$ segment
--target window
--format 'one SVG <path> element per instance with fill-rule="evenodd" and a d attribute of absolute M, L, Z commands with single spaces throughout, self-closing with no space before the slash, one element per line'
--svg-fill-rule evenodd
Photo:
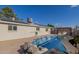
<path fill-rule="evenodd" d="M 13 30 L 17 30 L 17 26 L 13 26 Z"/>
<path fill-rule="evenodd" d="M 36 27 L 36 30 L 39 31 L 41 29 L 38 27 Z"/>
<path fill-rule="evenodd" d="M 12 26 L 10 24 L 8 27 L 8 30 L 12 30 Z"/>
<path fill-rule="evenodd" d="M 15 25 L 8 25 L 8 30 L 12 31 L 16 31 L 17 30 L 17 26 Z"/>

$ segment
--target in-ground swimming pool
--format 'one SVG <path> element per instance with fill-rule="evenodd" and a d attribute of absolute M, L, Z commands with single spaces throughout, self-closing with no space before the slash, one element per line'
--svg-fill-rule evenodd
<path fill-rule="evenodd" d="M 57 36 L 48 36 L 40 38 L 39 38 L 33 41 L 32 43 L 38 46 L 44 47 L 49 49 L 47 50 L 53 49 L 51 48 L 56 48 L 63 52 L 66 52 L 66 50 L 63 44 L 62 43 L 61 39 Z"/>

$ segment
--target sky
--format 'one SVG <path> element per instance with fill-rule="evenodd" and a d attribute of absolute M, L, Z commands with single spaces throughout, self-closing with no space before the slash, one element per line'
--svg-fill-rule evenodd
<path fill-rule="evenodd" d="M 43 25 L 52 24 L 56 26 L 63 26 L 70 27 L 70 26 L 74 27 L 75 25 L 79 25 L 79 6 L 75 5 L 0 5 L 0 10 L 5 7 L 9 7 L 13 9 L 13 11 L 18 15 L 16 16 L 25 20 L 22 21 L 26 21 L 28 17 L 32 17 L 34 23 L 45 24 Z"/>

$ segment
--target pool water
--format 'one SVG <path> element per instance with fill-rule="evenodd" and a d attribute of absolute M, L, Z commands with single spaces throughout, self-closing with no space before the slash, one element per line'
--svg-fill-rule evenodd
<path fill-rule="evenodd" d="M 50 36 L 48 37 L 40 38 L 34 41 L 33 40 L 33 44 L 35 44 L 35 45 L 47 48 L 49 50 L 53 49 L 51 48 L 56 48 L 61 51 L 64 52 L 66 52 L 66 49 L 62 43 L 61 39 L 57 36 L 53 37 L 54 36 Z"/>

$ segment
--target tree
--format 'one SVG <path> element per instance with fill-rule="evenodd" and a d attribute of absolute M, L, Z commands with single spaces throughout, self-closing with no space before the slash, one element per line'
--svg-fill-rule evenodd
<path fill-rule="evenodd" d="M 54 27 L 54 25 L 50 24 L 46 25 L 49 27 Z"/>
<path fill-rule="evenodd" d="M 2 15 L 3 14 L 0 14 L 0 18 Z"/>
<path fill-rule="evenodd" d="M 79 42 L 79 36 L 78 35 L 74 37 L 74 40 L 73 38 L 71 44 L 73 44 L 76 48 L 77 46 L 77 45 Z"/>
<path fill-rule="evenodd" d="M 75 36 L 74 39 L 75 42 L 78 43 L 79 43 L 79 36 Z"/>
<path fill-rule="evenodd" d="M 16 15 L 11 8 L 7 7 L 3 8 L 2 7 L 2 12 L 4 16 L 9 17 L 16 17 Z"/>

